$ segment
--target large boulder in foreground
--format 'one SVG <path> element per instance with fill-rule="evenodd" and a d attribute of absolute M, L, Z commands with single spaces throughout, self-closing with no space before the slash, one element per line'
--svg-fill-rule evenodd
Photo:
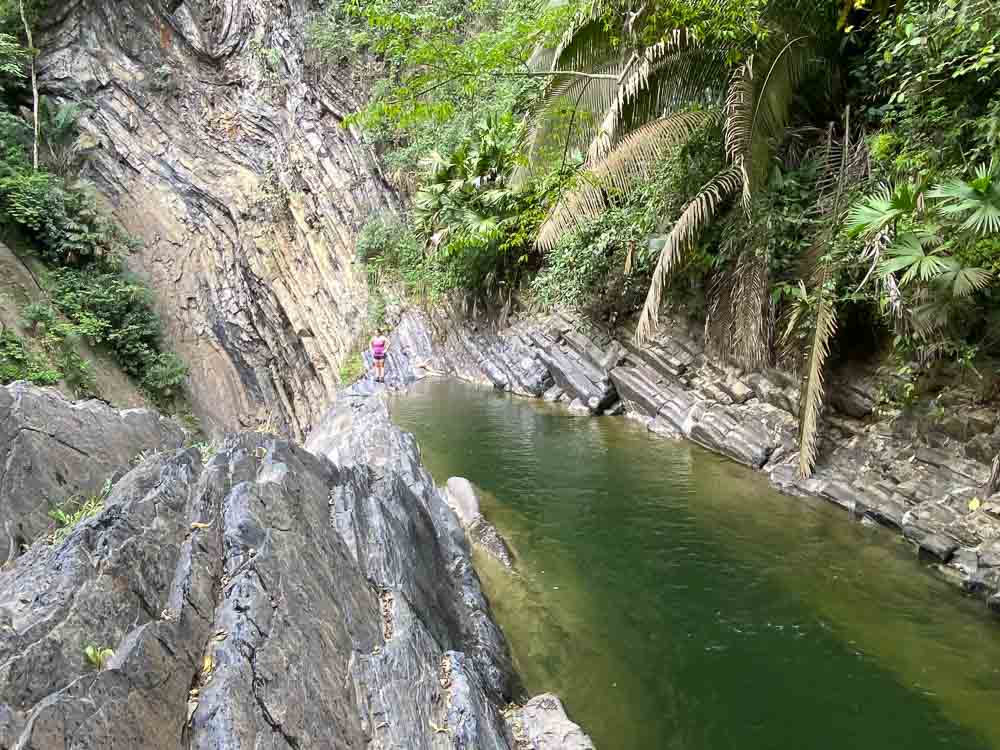
<path fill-rule="evenodd" d="M 229 438 L 213 457 L 192 449 L 151 455 L 115 484 L 102 513 L 83 522 L 57 547 L 38 541 L 0 576 L 0 749 L 141 748 L 149 750 L 372 748 L 512 750 L 516 743 L 502 710 L 521 696 L 505 640 L 493 620 L 471 563 L 462 528 L 421 463 L 414 439 L 391 425 L 382 400 L 346 397 L 314 432 L 308 450 L 256 432 Z"/>
<path fill-rule="evenodd" d="M 51 508 L 74 497 L 95 494 L 117 472 L 129 468 L 134 460 L 148 452 L 177 449 L 185 437 L 177 424 L 148 409 L 115 410 L 102 401 L 69 402 L 56 390 L 18 382 L 0 388 L 0 564 L 6 559 L 12 546 L 17 551 L 43 534 L 50 522 L 48 513 Z"/>

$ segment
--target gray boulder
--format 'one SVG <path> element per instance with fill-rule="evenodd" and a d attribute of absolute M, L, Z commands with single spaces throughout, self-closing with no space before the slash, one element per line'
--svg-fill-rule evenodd
<path fill-rule="evenodd" d="M 44 533 L 50 522 L 48 513 L 51 508 L 73 497 L 95 494 L 116 473 L 129 468 L 133 460 L 148 452 L 177 449 L 183 442 L 183 432 L 177 424 L 148 409 L 115 410 L 101 401 L 70 402 L 58 391 L 19 382 L 0 387 L 0 564 L 5 560 L 12 545 L 16 551 Z"/>

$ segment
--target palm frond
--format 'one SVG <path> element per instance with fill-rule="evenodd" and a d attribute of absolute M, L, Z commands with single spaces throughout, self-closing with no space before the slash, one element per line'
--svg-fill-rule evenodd
<path fill-rule="evenodd" d="M 992 279 L 992 274 L 984 268 L 963 266 L 958 260 L 950 259 L 949 270 L 945 271 L 935 278 L 935 282 L 948 292 L 952 298 L 962 298 L 970 296 L 972 293 L 988 286 Z"/>
<path fill-rule="evenodd" d="M 803 479 L 811 476 L 815 466 L 819 436 L 819 421 L 825 401 L 825 388 L 824 375 L 831 342 L 836 332 L 836 307 L 829 288 L 835 270 L 827 255 L 820 255 L 820 248 L 827 246 L 842 226 L 844 209 L 843 204 L 848 187 L 867 172 L 867 159 L 859 160 L 856 155 L 862 152 L 867 158 L 867 149 L 851 149 L 851 111 L 849 106 L 844 113 L 844 133 L 842 142 L 837 143 L 831 134 L 828 139 L 825 163 L 832 176 L 827 187 L 823 187 L 818 202 L 829 219 L 825 236 L 818 237 L 810 254 L 815 258 L 809 277 L 815 291 L 816 313 L 806 355 L 799 409 L 799 473 Z M 798 318 L 803 317 L 812 302 L 804 284 L 800 279 L 797 313 L 791 317 L 787 333 L 792 332 Z M 839 166 L 833 170 L 834 158 L 839 158 Z"/>
<path fill-rule="evenodd" d="M 718 117 L 718 112 L 682 112 L 656 121 L 634 132 L 609 154 L 578 176 L 576 185 L 568 191 L 553 208 L 541 227 L 536 242 L 537 246 L 544 251 L 550 250 L 565 232 L 577 226 L 581 220 L 597 218 L 608 206 L 608 187 L 626 195 L 631 190 L 634 177 L 646 175 L 670 149 L 684 142 L 696 131 Z"/>
<path fill-rule="evenodd" d="M 723 71 L 722 58 L 717 52 L 703 48 L 689 32 L 681 29 L 646 50 L 625 70 L 588 153 L 588 161 L 594 161 L 602 157 L 626 135 L 640 125 L 686 105 L 697 104 L 710 105 L 719 103 L 718 96 L 712 93 L 718 86 Z"/>
<path fill-rule="evenodd" d="M 927 282 L 940 276 L 949 269 L 949 259 L 945 256 L 926 251 L 926 238 L 914 231 L 901 234 L 887 250 L 878 268 L 879 275 L 883 278 L 904 271 L 899 281 L 901 286 L 905 286 L 916 280 Z"/>
<path fill-rule="evenodd" d="M 977 169 L 975 178 L 970 182 L 956 178 L 937 186 L 928 193 L 928 197 L 941 199 L 945 202 L 940 211 L 946 214 L 969 214 L 960 228 L 982 235 L 1000 233 L 1000 179 L 997 175 L 997 167 L 991 165 L 980 165 Z"/>
<path fill-rule="evenodd" d="M 732 321 L 731 350 L 736 362 L 751 370 L 758 370 L 768 363 L 771 345 L 769 264 L 767 255 L 747 248 L 739 257 L 734 272 L 734 281 L 731 294 Z"/>
<path fill-rule="evenodd" d="M 546 89 L 526 118 L 531 123 L 526 133 L 524 144 L 525 163 L 517 167 L 512 179 L 514 185 L 522 184 L 539 164 L 545 166 L 550 165 L 576 149 L 585 150 L 598 134 L 600 121 L 614 100 L 618 87 L 617 80 L 600 78 L 564 77 Z M 621 67 L 617 64 L 595 70 L 601 74 L 618 75 Z"/>
<path fill-rule="evenodd" d="M 658 325 L 659 313 L 664 285 L 683 254 L 702 230 L 714 217 L 720 206 L 740 190 L 742 182 L 739 170 L 731 166 L 713 178 L 686 207 L 672 228 L 660 253 L 635 334 L 636 342 L 641 345 L 651 337 Z"/>
<path fill-rule="evenodd" d="M 873 193 L 861 199 L 851 208 L 847 220 L 847 228 L 849 233 L 855 236 L 870 237 L 878 234 L 894 223 L 906 213 L 905 208 L 901 206 L 895 201 L 892 189 L 888 186 L 882 186 Z"/>
<path fill-rule="evenodd" d="M 725 137 L 727 156 L 732 164 L 741 170 L 744 179 L 742 202 L 745 211 L 749 217 L 751 196 L 764 185 L 770 170 L 773 142 L 782 140 L 791 118 L 793 100 L 800 84 L 815 62 L 810 37 L 801 36 L 787 41 L 780 47 L 772 46 L 752 56 L 735 70 L 731 79 L 725 109 Z"/>
<path fill-rule="evenodd" d="M 816 319 L 807 357 L 803 387 L 803 394 L 799 418 L 799 472 L 801 477 L 808 478 L 812 473 L 816 462 L 818 443 L 818 425 L 824 402 L 825 387 L 824 376 L 825 363 L 830 351 L 830 344 L 836 332 L 836 310 L 831 299 L 821 290 L 821 296 L 817 306 Z"/>
<path fill-rule="evenodd" d="M 727 158 L 732 165 L 740 171 L 743 180 L 741 202 L 744 210 L 749 217 L 751 200 L 750 175 L 749 161 L 752 156 L 752 134 L 754 91 L 753 72 L 754 57 L 750 56 L 745 62 L 736 68 L 732 76 L 725 105 L 724 138 Z"/>

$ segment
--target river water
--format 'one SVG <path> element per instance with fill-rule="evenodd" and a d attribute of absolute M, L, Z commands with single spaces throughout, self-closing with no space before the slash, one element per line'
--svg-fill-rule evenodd
<path fill-rule="evenodd" d="M 885 530 L 849 522 L 841 511 L 822 502 L 778 495 L 763 477 L 691 445 L 656 437 L 628 419 L 578 417 L 558 408 L 451 381 L 425 381 L 391 402 L 396 423 L 417 436 L 428 470 L 442 483 L 450 476 L 465 476 L 484 490 L 483 511 L 510 541 L 519 562 L 516 576 L 477 559 L 485 587 L 529 692 L 556 691 L 601 750 L 846 750 L 1000 748 L 1000 627 L 983 608 L 921 568 L 910 549 Z"/>

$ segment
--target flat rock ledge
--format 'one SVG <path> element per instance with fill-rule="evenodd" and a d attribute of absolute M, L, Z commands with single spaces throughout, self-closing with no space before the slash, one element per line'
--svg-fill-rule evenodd
<path fill-rule="evenodd" d="M 638 350 L 632 343 L 632 330 L 599 331 L 580 319 L 562 315 L 527 317 L 497 332 L 484 323 L 468 322 L 457 310 L 444 307 L 430 317 L 419 311 L 406 311 L 395 331 L 393 381 L 398 388 L 430 371 L 490 385 L 498 389 L 568 405 L 575 412 L 596 415 L 626 414 L 659 435 L 691 441 L 765 474 L 784 493 L 824 498 L 848 511 L 853 518 L 877 523 L 896 531 L 915 545 L 921 556 L 967 592 L 983 599 L 1000 614 L 1000 494 L 989 495 L 990 459 L 1000 452 L 1000 421 L 995 411 L 961 404 L 939 404 L 938 414 L 877 416 L 874 380 L 860 373 L 830 379 L 819 465 L 813 477 L 803 480 L 797 475 L 798 382 L 781 372 L 751 373 L 720 364 L 707 355 L 698 334 L 678 320 L 664 325 L 650 345 Z"/>
<path fill-rule="evenodd" d="M 550 743 L 551 710 L 525 715 L 518 726 L 538 742 L 526 745 L 515 739 L 511 705 L 523 699 L 506 642 L 494 621 L 471 562 L 463 529 L 422 465 L 414 438 L 393 427 L 381 399 L 344 396 L 313 432 L 305 448 L 263 433 L 233 435 L 210 457 L 195 449 L 163 451 L 147 457 L 116 482 L 100 514 L 79 524 L 58 547 L 38 540 L 0 576 L 0 748 L 31 750 L 119 748 L 154 750 L 372 748 L 511 750 L 516 747 L 582 747 Z M 79 405 L 53 405 L 60 420 L 79 412 Z M 72 429 L 59 438 L 73 446 Z"/>

